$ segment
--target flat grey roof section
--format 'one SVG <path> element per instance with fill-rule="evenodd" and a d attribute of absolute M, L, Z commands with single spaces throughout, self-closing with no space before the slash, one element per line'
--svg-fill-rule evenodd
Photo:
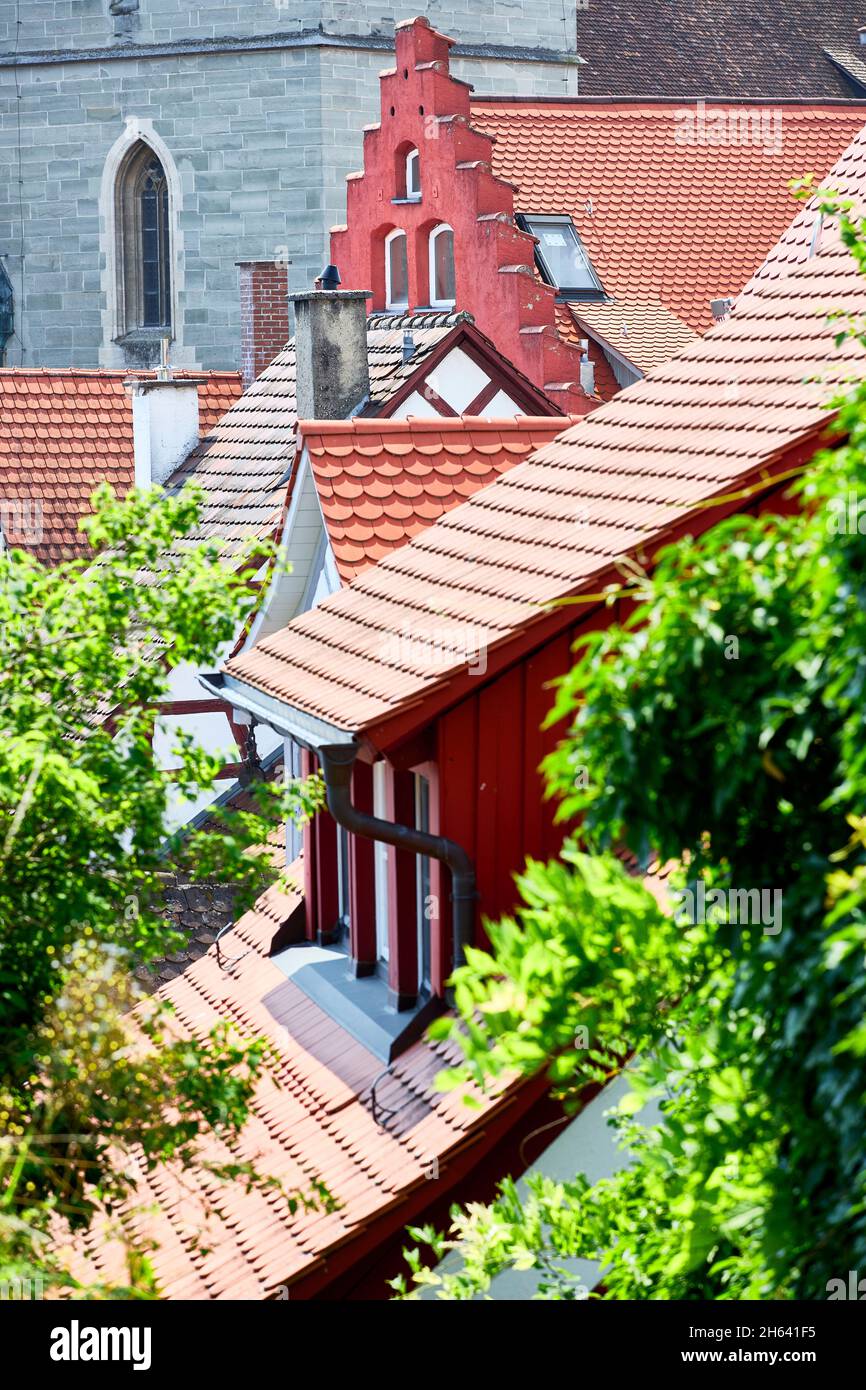
<path fill-rule="evenodd" d="M 605 1117 L 631 1088 L 628 1069 L 591 1101 L 548 1147 L 516 1185 L 521 1197 L 527 1196 L 527 1179 L 538 1173 L 562 1183 L 572 1179 L 582 1171 L 592 1184 L 629 1166 L 629 1152 L 616 1147 L 616 1133 Z M 529 1301 L 538 1287 L 538 1273 L 534 1270 L 521 1271 L 507 1270 L 492 1280 L 489 1297 L 496 1301 Z M 561 1259 L 558 1263 L 590 1291 L 599 1281 L 602 1267 L 596 1262 L 578 1259 Z M 659 1121 L 660 1113 L 657 1102 L 650 1102 L 636 1117 L 649 1126 Z M 455 1273 L 460 1267 L 459 1260 L 452 1252 L 436 1267 L 439 1273 Z M 421 1290 L 422 1300 L 435 1299 L 435 1291 Z"/>

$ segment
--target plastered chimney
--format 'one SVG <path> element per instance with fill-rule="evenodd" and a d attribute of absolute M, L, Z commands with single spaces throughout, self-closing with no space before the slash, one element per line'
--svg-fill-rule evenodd
<path fill-rule="evenodd" d="M 345 419 L 355 413 L 369 397 L 370 383 L 367 349 L 367 322 L 366 307 L 369 291 L 320 291 L 297 292 L 288 297 L 295 307 L 296 404 L 298 419 Z"/>
<path fill-rule="evenodd" d="M 139 488 L 162 484 L 199 442 L 199 385 L 205 381 L 205 377 L 131 378 L 125 384 L 132 399 L 135 486 Z"/>

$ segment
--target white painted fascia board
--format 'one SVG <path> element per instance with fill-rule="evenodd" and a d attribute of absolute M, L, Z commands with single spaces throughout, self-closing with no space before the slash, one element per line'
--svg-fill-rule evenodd
<path fill-rule="evenodd" d="M 198 679 L 208 694 L 228 702 L 233 707 L 253 715 L 259 723 L 265 724 L 281 736 L 293 738 L 303 747 L 316 751 L 324 745 L 355 745 L 358 741 L 358 734 L 337 727 L 295 708 L 274 696 L 268 695 L 226 673 L 202 673 Z"/>
<path fill-rule="evenodd" d="M 596 344 L 609 358 L 613 358 L 624 368 L 628 371 L 636 374 L 636 380 L 643 379 L 644 374 L 636 364 L 611 344 L 607 338 L 598 330 L 589 326 L 580 316 L 576 314 L 580 329 L 588 337 L 592 339 Z"/>
<path fill-rule="evenodd" d="M 342 586 L 342 582 L 340 578 L 330 540 L 326 532 L 326 547 L 324 559 L 324 568 L 330 594 L 336 593 Z"/>
<path fill-rule="evenodd" d="M 301 507 L 305 481 L 311 474 L 308 451 L 305 444 L 299 461 L 294 465 L 297 469 L 288 510 L 279 544 L 278 553 L 281 559 L 291 557 L 291 541 Z M 263 601 L 260 605 L 244 646 L 244 650 L 255 645 L 272 604 L 279 585 L 280 574 L 273 574 Z M 309 581 L 309 570 L 304 579 L 304 589 Z M 324 521 L 320 506 L 319 511 L 323 529 Z M 318 500 L 318 490 L 314 489 Z"/>

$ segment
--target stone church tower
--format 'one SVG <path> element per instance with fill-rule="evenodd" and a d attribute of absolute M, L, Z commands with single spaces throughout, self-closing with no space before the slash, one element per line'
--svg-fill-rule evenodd
<path fill-rule="evenodd" d="M 378 70 L 392 63 L 394 24 L 419 12 L 458 41 L 452 68 L 483 94 L 569 95 L 577 91 L 576 6 L 571 0 L 407 0 L 406 9 L 391 0 L 0 0 L 0 353 L 6 336 L 5 365 L 132 367 L 156 362 L 162 337 L 172 337 L 171 358 L 178 367 L 237 368 L 240 352 L 238 262 L 290 261 L 290 288 L 306 289 L 326 259 L 328 228 L 345 217 L 345 176 L 360 164 L 363 124 L 378 119 Z"/>

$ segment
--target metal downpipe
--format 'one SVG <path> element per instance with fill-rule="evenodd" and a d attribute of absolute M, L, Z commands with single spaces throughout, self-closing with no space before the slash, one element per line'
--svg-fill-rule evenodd
<path fill-rule="evenodd" d="M 351 801 L 351 775 L 358 751 L 357 745 L 327 745 L 316 748 L 321 765 L 326 788 L 328 809 L 336 822 L 351 833 L 421 855 L 432 857 L 444 863 L 450 871 L 452 880 L 453 969 L 465 963 L 465 947 L 473 944 L 476 892 L 476 878 L 473 864 L 463 847 L 450 839 L 382 819 L 359 810 Z"/>

